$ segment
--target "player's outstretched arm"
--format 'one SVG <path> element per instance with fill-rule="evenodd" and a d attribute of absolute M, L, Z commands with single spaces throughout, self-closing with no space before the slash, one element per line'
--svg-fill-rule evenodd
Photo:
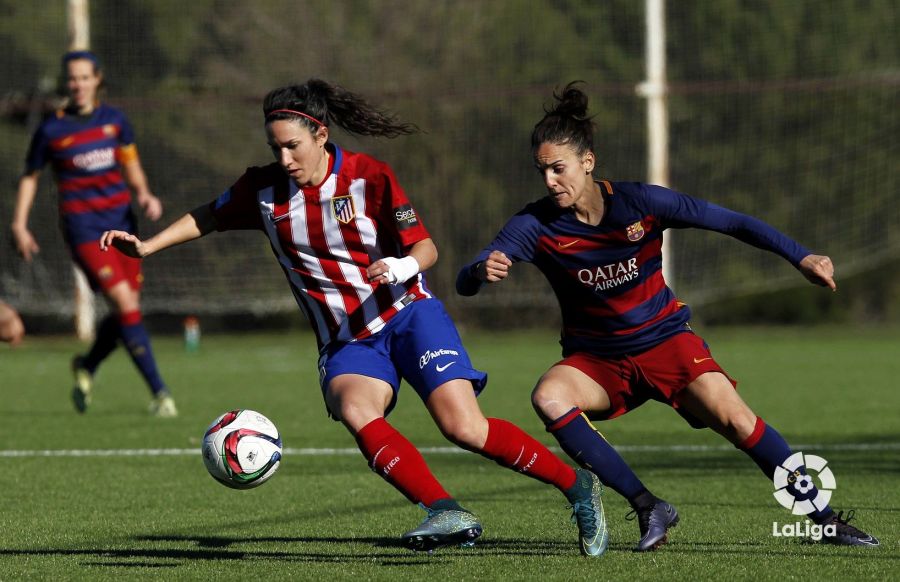
<path fill-rule="evenodd" d="M 805 277 L 813 283 L 822 286 L 829 287 L 832 291 L 836 291 L 836 284 L 834 280 L 834 267 L 830 257 L 811 254 L 803 258 L 798 265 L 798 268 Z"/>
<path fill-rule="evenodd" d="M 143 242 L 138 237 L 124 231 L 113 230 L 104 232 L 100 239 L 100 248 L 105 251 L 114 247 L 128 256 L 142 258 L 176 245 L 191 241 L 206 235 L 215 228 L 215 221 L 212 213 L 208 205 L 204 204 L 185 215 L 159 233 Z"/>

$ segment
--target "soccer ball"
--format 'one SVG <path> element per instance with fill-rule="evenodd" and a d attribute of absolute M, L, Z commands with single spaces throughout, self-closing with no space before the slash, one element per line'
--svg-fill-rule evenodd
<path fill-rule="evenodd" d="M 204 464 L 212 477 L 226 486 L 237 489 L 247 489 L 257 487 L 269 479 L 279 467 L 282 454 L 282 442 L 277 428 L 267 417 L 255 411 L 238 409 L 228 412 L 218 417 L 206 430 L 202 445 L 202 453 Z"/>

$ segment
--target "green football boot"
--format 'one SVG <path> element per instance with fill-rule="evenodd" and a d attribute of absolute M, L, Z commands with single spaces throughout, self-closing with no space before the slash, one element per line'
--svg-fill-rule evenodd
<path fill-rule="evenodd" d="M 178 413 L 174 400 L 168 391 L 164 390 L 156 395 L 151 402 L 148 410 L 151 415 L 160 418 L 172 418 L 177 417 Z"/>
<path fill-rule="evenodd" d="M 425 520 L 416 528 L 401 535 L 401 542 L 404 547 L 416 551 L 431 551 L 440 547 L 455 545 L 469 546 L 474 544 L 474 540 L 481 536 L 483 529 L 481 524 L 475 515 L 465 510 L 445 509 L 432 509 L 420 504 L 427 514 Z"/>
<path fill-rule="evenodd" d="M 72 361 L 71 366 L 74 379 L 74 385 L 71 394 L 74 406 L 79 413 L 84 413 L 90 405 L 92 397 L 93 376 L 84 365 L 84 358 L 81 356 L 75 356 Z"/>
<path fill-rule="evenodd" d="M 609 542 L 609 533 L 601 497 L 603 488 L 597 476 L 585 469 L 580 468 L 576 470 L 577 481 L 566 493 L 572 509 L 572 521 L 577 524 L 579 532 L 580 550 L 583 555 L 593 557 L 599 557 L 607 550 Z"/>

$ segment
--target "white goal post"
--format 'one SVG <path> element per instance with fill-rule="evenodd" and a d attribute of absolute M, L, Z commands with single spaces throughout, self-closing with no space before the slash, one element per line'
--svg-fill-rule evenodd
<path fill-rule="evenodd" d="M 648 144 L 647 149 L 648 183 L 669 187 L 669 128 L 666 75 L 665 0 L 645 0 L 645 58 L 646 80 L 637 86 L 637 94 L 647 100 L 647 132 Z M 672 268 L 671 246 L 670 241 L 672 231 L 670 229 L 663 241 L 663 277 L 670 286 L 674 283 Z"/>
<path fill-rule="evenodd" d="M 75 287 L 74 302 L 75 300 L 74 316 L 76 335 L 80 341 L 90 342 L 94 339 L 95 331 L 95 320 L 94 295 L 86 276 L 78 266 L 73 264 Z M 89 0 L 67 0 L 68 50 L 86 50 L 90 48 Z"/>

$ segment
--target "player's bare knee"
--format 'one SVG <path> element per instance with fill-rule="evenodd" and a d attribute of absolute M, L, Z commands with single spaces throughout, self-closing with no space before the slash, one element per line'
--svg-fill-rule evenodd
<path fill-rule="evenodd" d="M 329 391 L 326 395 L 326 405 L 334 418 L 344 424 L 355 433 L 362 429 L 366 424 L 372 420 L 371 415 L 366 412 L 367 407 L 361 405 L 352 398 L 345 398 L 338 392 Z"/>
<path fill-rule="evenodd" d="M 106 295 L 110 303 L 117 313 L 128 313 L 140 310 L 140 294 L 125 283 L 120 283 L 107 291 Z"/>
<path fill-rule="evenodd" d="M 539 383 L 533 390 L 531 396 L 531 401 L 535 411 L 542 415 L 546 416 L 548 409 L 552 407 L 556 397 L 554 391 L 547 385 Z"/>
<path fill-rule="evenodd" d="M 532 404 L 536 412 L 546 420 L 551 420 L 557 418 L 578 404 L 574 402 L 572 395 L 568 386 L 563 383 L 545 377 L 538 382 L 531 395 Z"/>
<path fill-rule="evenodd" d="M 460 416 L 453 416 L 436 419 L 438 427 L 445 438 L 456 445 L 468 450 L 476 450 L 481 449 L 487 439 L 488 425 L 487 420 L 483 418 L 474 418 L 462 415 Z"/>
<path fill-rule="evenodd" d="M 474 427 L 461 424 L 455 424 L 442 431 L 445 437 L 451 442 L 462 448 L 469 450 L 476 450 L 482 448 L 486 439 L 484 435 Z"/>
<path fill-rule="evenodd" d="M 753 432 L 756 420 L 756 416 L 747 407 L 735 407 L 721 411 L 715 416 L 719 426 L 713 428 L 733 443 L 739 443 L 745 439 Z"/>
<path fill-rule="evenodd" d="M 354 433 L 359 431 L 373 420 L 381 416 L 378 412 L 367 407 L 361 407 L 352 402 L 341 402 L 338 406 L 331 408 L 332 414 L 335 417 L 351 429 Z"/>
<path fill-rule="evenodd" d="M 730 428 L 733 433 L 736 442 L 741 442 L 750 436 L 753 432 L 756 426 L 757 416 L 746 406 L 741 409 L 733 411 L 729 418 L 729 424 Z"/>

